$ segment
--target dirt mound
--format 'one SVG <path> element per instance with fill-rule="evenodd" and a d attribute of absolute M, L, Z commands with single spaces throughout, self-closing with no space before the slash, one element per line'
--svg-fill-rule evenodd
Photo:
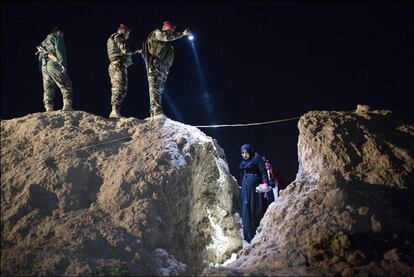
<path fill-rule="evenodd" d="M 65 113 L 66 112 L 38 113 L 15 119 L 1 121 L 1 275 L 53 275 L 130 274 L 161 275 L 198 273 L 207 263 L 221 263 L 242 246 L 238 226 L 233 216 L 233 198 L 237 198 L 238 188 L 235 179 L 230 175 L 223 151 L 216 142 L 196 128 L 176 122 L 162 116 L 151 121 L 132 118 L 111 120 L 78 111 Z"/>
<path fill-rule="evenodd" d="M 387 111 L 369 111 L 369 107 L 359 106 L 356 112 L 310 112 L 301 117 L 298 126 L 300 132 L 298 144 L 299 171 L 296 178 L 269 208 L 261 222 L 258 233 L 250 245 L 243 250 L 235 261 L 226 267 L 208 268 L 203 273 L 209 275 L 281 275 L 338 275 L 347 276 L 370 275 L 379 276 L 414 275 L 414 151 L 414 128 L 412 119 Z"/>

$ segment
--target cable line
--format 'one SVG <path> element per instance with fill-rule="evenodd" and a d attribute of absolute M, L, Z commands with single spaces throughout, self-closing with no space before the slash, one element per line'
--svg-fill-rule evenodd
<path fill-rule="evenodd" d="M 202 128 L 208 128 L 231 127 L 239 127 L 254 126 L 261 125 L 270 124 L 289 121 L 296 120 L 300 118 L 300 116 L 296 117 L 284 119 L 270 121 L 254 123 L 238 124 L 233 124 L 211 125 L 201 125 L 195 126 L 193 127 Z M 119 138 L 107 141 L 102 141 L 98 143 L 92 144 L 77 148 L 69 149 L 64 149 L 61 151 L 55 154 L 54 155 L 56 158 L 70 152 L 73 152 L 103 145 L 109 144 L 120 141 L 124 140 L 129 141 L 132 139 L 132 136 L 125 136 Z M 51 155 L 44 157 L 39 157 L 32 160 L 36 161 L 44 161 L 43 159 L 47 158 L 52 156 L 53 154 L 49 154 Z M 18 151 L 22 156 L 24 155 Z"/>
<path fill-rule="evenodd" d="M 269 124 L 283 122 L 288 121 L 295 120 L 300 118 L 300 116 L 298 117 L 290 118 L 277 120 L 262 122 L 255 123 L 237 124 L 231 124 L 213 125 L 201 125 L 195 126 L 193 127 L 202 128 L 211 128 L 230 127 L 240 127 L 253 126 Z"/>

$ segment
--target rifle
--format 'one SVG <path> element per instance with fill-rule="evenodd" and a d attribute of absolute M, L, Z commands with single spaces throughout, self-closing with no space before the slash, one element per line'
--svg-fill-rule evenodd
<path fill-rule="evenodd" d="M 34 54 L 36 55 L 40 55 L 43 59 L 43 57 L 47 57 L 48 59 L 52 60 L 60 65 L 62 69 L 62 72 L 66 71 L 65 70 L 64 66 L 59 62 L 58 58 L 43 47 L 41 46 L 37 46 L 35 47 L 39 50 Z"/>
<path fill-rule="evenodd" d="M 57 57 L 44 48 L 45 47 L 40 46 L 36 46 L 38 50 L 35 54 L 36 55 L 41 54 L 39 55 L 46 56 L 50 59 L 54 61 L 59 63 Z"/>

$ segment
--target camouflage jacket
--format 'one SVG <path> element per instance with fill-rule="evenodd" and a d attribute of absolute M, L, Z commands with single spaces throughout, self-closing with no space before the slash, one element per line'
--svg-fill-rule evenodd
<path fill-rule="evenodd" d="M 149 34 L 146 42 L 148 51 L 147 55 L 156 57 L 164 63 L 171 65 L 173 61 L 174 57 L 174 47 L 167 43 L 184 37 L 183 32 L 175 32 L 171 30 L 161 30 L 157 29 Z"/>
<path fill-rule="evenodd" d="M 107 49 L 109 61 L 112 62 L 116 60 L 122 60 L 120 61 L 124 63 L 124 65 L 129 66 L 133 64 L 131 56 L 139 52 L 138 50 L 131 51 L 128 43 L 123 33 L 119 32 L 116 32 L 109 37 L 107 41 Z"/>
<path fill-rule="evenodd" d="M 149 39 L 154 40 L 161 42 L 168 42 L 176 40 L 181 38 L 185 36 L 184 35 L 183 32 L 174 32 L 171 30 L 162 30 L 156 29 L 150 34 Z"/>
<path fill-rule="evenodd" d="M 57 58 L 59 64 L 60 64 L 65 67 L 67 67 L 67 61 L 65 44 L 62 36 L 60 36 L 54 33 L 50 33 L 46 38 L 41 44 L 42 48 L 43 47 L 53 55 Z"/>

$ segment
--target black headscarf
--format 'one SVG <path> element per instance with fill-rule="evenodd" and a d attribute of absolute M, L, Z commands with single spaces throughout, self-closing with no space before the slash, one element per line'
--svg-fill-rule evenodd
<path fill-rule="evenodd" d="M 251 158 L 252 158 L 254 153 L 254 149 L 252 145 L 250 144 L 243 144 L 241 147 L 241 151 L 247 151 L 249 153 L 250 157 Z"/>
<path fill-rule="evenodd" d="M 243 157 L 240 165 L 240 168 L 241 170 L 249 168 L 253 165 L 254 149 L 252 145 L 250 144 L 243 144 L 241 147 L 241 151 L 245 151 L 249 153 L 249 159 L 245 160 L 244 161 Z"/>

